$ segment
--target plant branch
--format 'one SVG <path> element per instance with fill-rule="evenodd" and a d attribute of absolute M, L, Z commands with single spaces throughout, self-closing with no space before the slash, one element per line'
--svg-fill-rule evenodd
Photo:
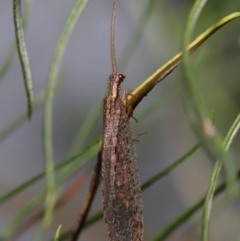
<path fill-rule="evenodd" d="M 82 229 L 84 227 L 85 221 L 89 212 L 91 205 L 95 195 L 100 181 L 101 167 L 101 151 L 102 143 L 100 140 L 98 156 L 97 157 L 97 161 L 94 169 L 94 173 L 91 180 L 90 184 L 84 203 L 80 212 L 78 225 L 74 231 L 69 239 L 69 241 L 75 241 L 78 239 Z"/>

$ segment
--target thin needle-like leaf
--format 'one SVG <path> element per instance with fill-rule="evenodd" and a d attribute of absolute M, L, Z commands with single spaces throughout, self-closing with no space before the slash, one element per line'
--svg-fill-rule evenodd
<path fill-rule="evenodd" d="M 58 229 L 57 229 L 53 239 L 53 241 L 59 241 L 59 239 L 61 228 L 62 225 L 59 225 Z"/>
<path fill-rule="evenodd" d="M 82 12 L 87 4 L 88 0 L 77 0 L 68 18 L 62 33 L 57 44 L 55 54 L 54 54 L 49 74 L 46 90 L 46 96 L 44 116 L 44 143 L 45 161 L 46 171 L 47 193 L 45 203 L 46 210 L 43 221 L 43 226 L 48 227 L 52 220 L 53 215 L 53 211 L 55 204 L 56 199 L 55 188 L 54 165 L 53 155 L 52 134 L 52 104 L 54 96 L 56 81 L 59 71 L 61 62 L 69 39 L 79 17 Z"/>
<path fill-rule="evenodd" d="M 161 81 L 167 76 L 179 65 L 182 54 L 182 52 L 181 52 L 176 55 L 170 60 L 156 71 L 134 90 L 131 95 L 128 96 L 128 100 L 126 102 L 126 107 L 130 106 L 134 109 L 147 94 Z M 223 18 L 215 24 L 213 25 L 202 34 L 195 39 L 188 47 L 188 51 L 191 53 L 193 52 L 203 43 L 218 30 L 224 26 L 226 24 L 235 19 L 240 17 L 240 12 L 235 12 Z"/>
<path fill-rule="evenodd" d="M 217 160 L 214 166 L 214 167 L 210 180 L 208 188 L 204 205 L 202 223 L 202 240 L 207 241 L 208 239 L 209 228 L 210 218 L 210 213 L 212 205 L 213 198 L 217 182 L 217 178 L 221 168 L 221 162 L 218 160 Z"/>
<path fill-rule="evenodd" d="M 210 213 L 212 205 L 213 197 L 215 190 L 215 189 L 217 182 L 218 175 L 221 169 L 222 164 L 221 161 L 217 160 L 214 166 L 206 196 L 206 198 L 203 211 L 202 226 L 202 240 L 204 241 L 208 241 L 209 239 L 209 231 L 210 217 Z M 224 146 L 226 151 L 227 151 L 232 142 L 240 127 L 240 115 L 238 115 L 227 134 L 227 135 L 224 141 Z"/>
<path fill-rule="evenodd" d="M 183 51 L 182 62 L 183 62 L 181 70 L 182 76 L 181 80 L 182 86 L 181 90 L 182 98 L 185 108 L 189 118 L 190 123 L 192 126 L 199 139 L 204 140 L 204 145 L 205 149 L 210 156 L 215 159 L 219 159 L 223 164 L 225 168 L 227 178 L 228 188 L 228 192 L 232 197 L 236 197 L 239 193 L 236 172 L 235 161 L 231 152 L 225 152 L 223 143 L 223 139 L 220 135 L 216 130 L 211 121 L 206 107 L 195 83 L 194 78 L 194 74 L 191 65 L 188 48 L 188 43 L 189 43 L 195 26 L 201 11 L 203 7 L 207 0 L 196 0 L 190 12 L 186 26 L 184 35 L 183 40 Z M 240 12 L 238 12 L 237 15 L 240 16 Z"/>
<path fill-rule="evenodd" d="M 27 97 L 28 109 L 28 117 L 30 118 L 32 113 L 33 107 L 33 83 L 29 60 L 27 51 L 24 37 L 24 33 L 23 22 L 21 14 L 21 1 L 19 0 L 13 0 L 13 11 L 14 23 L 16 40 L 17 48 L 22 70 L 25 88 L 26 93 Z"/>
<path fill-rule="evenodd" d="M 5 75 L 9 69 L 13 61 L 14 57 L 16 53 L 16 43 L 14 42 L 11 47 L 7 55 L 7 56 L 2 65 L 0 68 L 0 80 L 4 78 Z M 23 19 L 23 23 L 24 29 L 25 29 L 29 16 L 32 3 L 32 0 L 26 0 L 25 3 L 25 7 L 26 11 L 25 11 Z"/>

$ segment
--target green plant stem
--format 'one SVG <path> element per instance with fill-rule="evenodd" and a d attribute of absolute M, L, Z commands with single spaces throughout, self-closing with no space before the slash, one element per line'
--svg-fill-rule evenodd
<path fill-rule="evenodd" d="M 132 93 L 132 95 L 129 95 L 126 103 L 126 107 L 131 106 L 134 110 L 136 107 L 141 101 L 156 85 L 157 84 L 168 76 L 172 71 L 176 69 L 179 64 L 181 60 L 182 54 L 182 52 L 180 52 L 162 66 L 157 70 L 136 88 Z M 202 44 L 210 37 L 221 28 L 225 25 L 231 21 L 240 17 L 240 12 L 235 12 L 233 13 L 228 15 L 223 18 L 213 25 L 200 35 L 190 44 L 189 43 L 188 49 L 189 53 L 192 53 Z"/>
<path fill-rule="evenodd" d="M 59 241 L 59 239 L 61 228 L 62 225 L 59 225 L 58 229 L 57 229 L 55 234 L 53 238 L 53 241 Z"/>
<path fill-rule="evenodd" d="M 55 90 L 55 84 L 59 71 L 61 62 L 69 39 L 78 19 L 87 4 L 88 0 L 77 0 L 66 22 L 65 26 L 57 44 L 55 53 L 53 57 L 52 63 L 50 69 L 46 90 L 46 96 L 44 116 L 44 147 L 45 157 L 46 177 L 47 193 L 45 203 L 45 214 L 43 220 L 43 226 L 48 227 L 51 223 L 53 216 L 53 212 L 56 200 L 55 188 L 54 165 L 53 155 L 52 136 L 52 104 L 54 96 Z"/>
<path fill-rule="evenodd" d="M 208 241 L 209 239 L 209 234 L 210 216 L 210 212 L 211 210 L 213 197 L 216 185 L 217 185 L 217 179 L 221 169 L 222 164 L 221 161 L 217 160 L 214 166 L 214 168 L 210 179 L 209 186 L 207 191 L 206 198 L 204 205 L 202 223 L 202 240 L 204 241 Z M 239 130 L 240 126 L 240 115 L 237 116 L 237 117 L 230 128 L 224 141 L 225 150 L 227 151 L 233 140 Z"/>
<path fill-rule="evenodd" d="M 231 152 L 227 152 L 224 150 L 223 139 L 216 129 L 213 125 L 209 117 L 209 114 L 201 96 L 196 85 L 193 71 L 189 55 L 188 44 L 190 42 L 193 31 L 206 0 L 196 0 L 191 10 L 189 15 L 184 33 L 182 46 L 183 50 L 182 61 L 182 66 L 181 70 L 182 76 L 181 80 L 182 88 L 180 88 L 183 102 L 190 123 L 198 138 L 203 141 L 204 148 L 209 156 L 213 159 L 219 159 L 223 164 L 225 168 L 228 186 L 227 190 L 228 194 L 232 197 L 237 197 L 239 194 L 239 192 L 236 174 L 236 167 L 234 158 Z M 221 20 L 220 23 L 224 23 Z"/>

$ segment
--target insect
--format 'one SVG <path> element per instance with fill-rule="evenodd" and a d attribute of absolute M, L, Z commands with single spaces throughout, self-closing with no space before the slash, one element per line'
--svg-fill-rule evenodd
<path fill-rule="evenodd" d="M 119 73 L 118 72 L 115 53 L 115 35 L 116 15 L 118 3 L 118 0 L 114 0 L 113 7 L 111 25 L 111 50 L 112 72 L 111 76 L 109 78 L 109 92 L 104 101 L 104 119 L 103 124 L 104 130 L 102 152 L 102 193 L 104 218 L 106 225 L 110 241 L 143 241 L 143 216 L 141 192 L 140 182 L 137 163 L 136 151 L 134 143 L 134 139 L 129 121 L 129 117 L 132 113 L 124 106 L 124 101 L 120 96 L 120 87 L 125 77 L 125 76 Z"/>

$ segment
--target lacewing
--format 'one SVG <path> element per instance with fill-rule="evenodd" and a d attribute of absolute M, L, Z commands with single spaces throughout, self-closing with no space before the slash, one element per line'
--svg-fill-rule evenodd
<path fill-rule="evenodd" d="M 108 95 L 104 101 L 104 109 L 103 126 L 104 130 L 102 152 L 102 194 L 104 218 L 110 241 L 143 241 L 143 214 L 140 182 L 137 161 L 136 151 L 134 143 L 134 139 L 129 121 L 130 111 L 125 107 L 123 99 L 120 96 L 120 87 L 125 77 L 125 76 L 119 73 L 118 72 L 115 54 L 115 34 L 116 16 L 118 4 L 118 0 L 114 0 L 113 7 L 111 25 L 111 50 L 112 72 L 109 78 L 109 90 Z"/>

